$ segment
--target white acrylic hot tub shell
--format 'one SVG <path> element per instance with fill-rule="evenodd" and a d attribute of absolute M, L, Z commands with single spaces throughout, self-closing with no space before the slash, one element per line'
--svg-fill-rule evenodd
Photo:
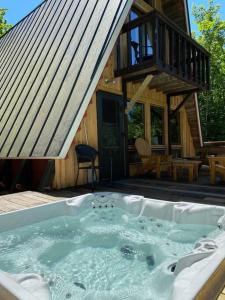
<path fill-rule="evenodd" d="M 141 196 L 119 194 L 113 193 L 97 193 L 95 194 L 89 194 L 57 202 L 15 212 L 4 214 L 0 216 L 0 230 L 1 232 L 42 221 L 59 216 L 68 215 L 76 215 L 78 211 L 94 207 L 103 206 L 106 204 L 119 207 L 129 212 L 137 215 L 141 214 L 147 216 L 185 224 L 194 224 L 217 225 L 219 220 L 225 218 L 225 207 L 204 205 L 192 203 L 178 202 L 171 202 L 152 199 L 147 199 Z M 221 229 L 221 234 L 215 241 L 219 248 L 210 256 L 182 270 L 175 278 L 173 286 L 173 291 L 168 300 L 180 300 L 182 294 L 182 300 L 190 300 L 194 298 L 225 258 L 225 232 Z M 18 284 L 12 281 L 2 272 L 0 275 L 0 300 L 14 300 L 18 299 L 25 300 L 31 299 L 38 300 L 48 300 L 50 297 L 47 292 L 40 297 L 36 297 Z"/>

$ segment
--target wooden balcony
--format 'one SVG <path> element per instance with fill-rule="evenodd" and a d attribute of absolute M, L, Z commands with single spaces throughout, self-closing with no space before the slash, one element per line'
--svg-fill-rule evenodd
<path fill-rule="evenodd" d="M 121 76 L 125 79 L 130 80 L 135 80 L 150 74 L 155 74 L 154 78 L 151 82 L 150 87 L 164 92 L 168 94 L 183 92 L 188 92 L 200 90 L 208 90 L 210 85 L 209 79 L 210 57 L 209 53 L 192 38 L 157 10 L 153 11 L 143 16 L 124 25 L 117 46 L 117 68 L 115 72 L 115 76 Z"/>

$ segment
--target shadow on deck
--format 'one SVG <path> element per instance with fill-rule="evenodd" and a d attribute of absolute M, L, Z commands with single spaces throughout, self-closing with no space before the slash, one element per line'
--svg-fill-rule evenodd
<path fill-rule="evenodd" d="M 183 181 L 175 182 L 166 178 L 161 180 L 157 180 L 146 176 L 144 177 L 131 178 L 115 181 L 111 185 L 107 183 L 101 183 L 97 185 L 95 192 L 99 192 L 108 191 L 132 194 L 136 194 L 146 196 L 144 197 L 172 201 L 179 201 L 203 203 L 208 204 L 217 205 L 221 205 L 225 206 L 225 184 L 219 183 L 214 186 L 210 185 L 208 177 L 204 173 L 200 175 L 198 182 L 191 184 Z M 92 190 L 88 187 L 80 187 L 76 188 L 70 188 L 57 191 L 53 191 L 49 192 L 52 196 L 69 198 L 74 197 L 81 194 L 90 193 Z"/>

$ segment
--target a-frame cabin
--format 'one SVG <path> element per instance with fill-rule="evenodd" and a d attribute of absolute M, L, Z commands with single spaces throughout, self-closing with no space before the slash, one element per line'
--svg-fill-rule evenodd
<path fill-rule="evenodd" d="M 142 166 L 134 147 L 134 138 L 143 137 L 150 143 L 152 153 L 166 154 L 170 153 L 176 157 L 193 156 L 202 144 L 201 130 L 196 92 L 209 88 L 209 53 L 191 38 L 187 2 L 183 0 L 60 0 L 46 0 L 0 39 L 0 157 L 3 166 L 7 165 L 9 185 L 14 188 L 19 176 L 27 178 L 33 188 L 39 185 L 45 172 L 50 172 L 54 188 L 74 187 L 77 169 L 75 145 L 82 143 L 88 144 L 98 149 L 100 165 L 103 167 L 100 176 L 107 177 L 110 170 L 108 160 L 113 159 L 113 179 L 142 174 Z M 84 170 L 79 177 L 79 184 L 85 184 L 88 178 Z"/>

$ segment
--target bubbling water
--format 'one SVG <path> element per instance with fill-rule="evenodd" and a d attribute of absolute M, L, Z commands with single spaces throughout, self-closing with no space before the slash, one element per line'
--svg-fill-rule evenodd
<path fill-rule="evenodd" d="M 0 269 L 10 273 L 38 273 L 48 282 L 52 295 L 53 300 L 76 299 L 104 300 L 109 299 L 118 300 L 123 299 L 148 300 L 152 299 L 163 300 L 169 299 L 174 279 L 174 274 L 168 270 L 168 266 L 193 249 L 194 245 L 199 239 L 207 237 L 212 238 L 218 234 L 216 227 L 195 225 L 179 225 L 171 222 L 149 218 L 143 216 L 139 217 L 129 214 L 118 208 L 111 207 L 84 211 L 76 216 L 63 216 L 0 234 Z"/>

